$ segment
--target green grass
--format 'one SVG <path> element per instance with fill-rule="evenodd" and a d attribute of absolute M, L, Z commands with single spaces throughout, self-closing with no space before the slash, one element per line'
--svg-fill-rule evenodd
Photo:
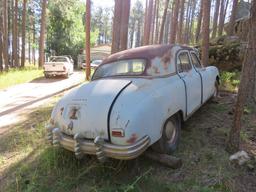
<path fill-rule="evenodd" d="M 88 157 L 82 160 L 77 160 L 73 153 L 60 148 L 55 148 L 47 144 L 45 138 L 46 132 L 44 126 L 48 119 L 52 108 L 54 104 L 59 98 L 55 97 L 49 104 L 28 115 L 27 120 L 14 126 L 12 130 L 3 136 L 0 140 L 0 176 L 2 171 L 4 176 L 4 180 L 0 181 L 0 191 L 23 191 L 28 192 L 37 191 L 70 192 L 89 191 L 110 192 L 115 191 L 138 192 L 145 191 L 152 192 L 157 191 L 184 192 L 188 191 L 195 192 L 229 192 L 234 190 L 234 176 L 247 174 L 241 169 L 237 168 L 233 168 L 228 159 L 229 155 L 225 150 L 225 142 L 231 121 L 225 116 L 230 106 L 224 106 L 224 104 L 219 104 L 209 103 L 197 112 L 189 121 L 185 123 L 181 138 L 180 146 L 174 155 L 182 158 L 184 164 L 180 169 L 174 170 L 163 166 L 142 156 L 136 160 L 126 161 L 122 161 L 110 160 L 104 164 L 99 163 L 95 157 Z M 220 119 L 216 119 L 217 114 Z"/>
<path fill-rule="evenodd" d="M 32 81 L 32 80 L 43 76 L 43 70 L 37 68 L 33 66 L 29 66 L 22 69 L 11 69 L 7 72 L 0 73 L 0 90 L 15 85 Z"/>
<path fill-rule="evenodd" d="M 240 72 L 238 71 L 229 72 L 227 71 L 222 71 L 220 74 L 221 87 L 220 85 L 221 90 L 233 92 L 237 92 L 239 84 L 240 84 Z"/>

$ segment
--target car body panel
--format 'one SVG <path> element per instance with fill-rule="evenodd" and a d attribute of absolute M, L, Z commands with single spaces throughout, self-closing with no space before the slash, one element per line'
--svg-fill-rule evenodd
<path fill-rule="evenodd" d="M 71 94 L 64 98 L 64 103 L 58 106 L 59 115 L 55 117 L 56 121 L 59 122 L 59 126 L 64 133 L 68 135 L 73 135 L 77 133 L 84 137 L 89 139 L 93 139 L 97 136 L 100 136 L 108 141 L 108 115 L 110 107 L 117 94 L 121 91 L 123 87 L 130 83 L 130 80 L 121 80 L 109 79 L 107 80 L 101 80 L 92 82 L 88 84 L 83 85 L 78 89 L 74 90 Z M 73 114 L 75 109 L 76 111 L 74 116 Z M 102 97 L 103 94 L 106 97 Z M 61 112 L 62 107 L 63 111 Z M 72 125 L 72 127 L 68 127 Z"/>

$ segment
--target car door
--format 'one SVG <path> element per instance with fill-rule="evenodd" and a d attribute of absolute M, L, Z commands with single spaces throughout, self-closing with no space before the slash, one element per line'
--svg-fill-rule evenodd
<path fill-rule="evenodd" d="M 185 90 L 186 94 L 186 114 L 187 116 L 193 113 L 196 109 L 200 107 L 202 98 L 202 93 L 201 88 L 202 90 L 201 78 L 198 72 L 192 67 L 190 59 L 189 52 L 185 50 L 183 50 L 178 53 L 177 60 L 177 67 L 178 73 L 181 79 L 184 83 Z"/>
<path fill-rule="evenodd" d="M 207 67 L 203 67 L 201 64 L 199 59 L 198 56 L 195 51 L 190 51 L 191 57 L 191 61 L 196 71 L 200 74 L 202 81 L 202 95 L 203 93 L 202 99 L 202 103 L 206 102 L 211 95 L 213 89 L 212 80 L 210 80 L 211 73 L 208 69 Z"/>

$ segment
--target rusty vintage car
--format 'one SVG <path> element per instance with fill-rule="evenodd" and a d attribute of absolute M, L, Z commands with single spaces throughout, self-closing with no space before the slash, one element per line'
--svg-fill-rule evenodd
<path fill-rule="evenodd" d="M 136 158 L 151 146 L 155 150 L 161 153 L 170 153 L 176 149 L 179 141 L 181 129 L 181 122 L 186 120 L 201 106 L 210 98 L 217 95 L 219 76 L 218 68 L 212 66 L 208 67 L 203 67 L 200 62 L 197 53 L 193 48 L 177 45 L 152 45 L 126 50 L 112 55 L 105 59 L 95 72 L 90 82 L 79 87 L 69 93 L 62 98 L 53 109 L 50 121 L 47 127 L 49 141 L 55 145 L 60 145 L 66 149 L 74 152 L 78 158 L 86 154 L 96 155 L 98 159 L 102 161 L 107 157 L 126 160 Z"/>

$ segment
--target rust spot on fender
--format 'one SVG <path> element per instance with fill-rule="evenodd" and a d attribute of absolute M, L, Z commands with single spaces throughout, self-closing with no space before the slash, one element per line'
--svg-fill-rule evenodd
<path fill-rule="evenodd" d="M 136 134 L 132 134 L 130 138 L 126 141 L 127 143 L 131 144 L 135 143 L 138 137 Z"/>

